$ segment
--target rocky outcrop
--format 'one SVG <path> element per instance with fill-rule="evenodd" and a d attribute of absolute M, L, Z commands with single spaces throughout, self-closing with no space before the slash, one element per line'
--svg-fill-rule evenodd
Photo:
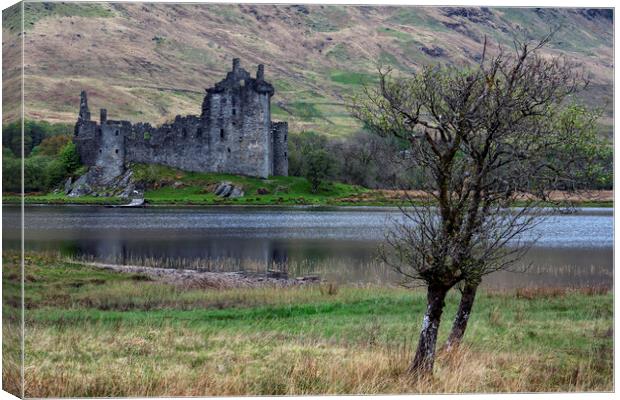
<path fill-rule="evenodd" d="M 485 7 L 447 7 L 442 9 L 444 15 L 448 17 L 460 17 L 468 20 L 475 23 L 481 23 L 488 22 L 493 16 L 493 12 L 489 8 Z"/>
<path fill-rule="evenodd" d="M 423 46 L 420 50 L 432 57 L 440 57 L 446 55 L 446 53 L 444 49 L 440 47 L 436 46 L 433 46 L 429 47 Z"/>
<path fill-rule="evenodd" d="M 219 183 L 216 187 L 214 191 L 215 195 L 222 198 L 235 198 L 244 196 L 244 192 L 242 187 L 233 184 L 233 183 L 226 181 Z"/>
<path fill-rule="evenodd" d="M 64 191 L 67 196 L 72 197 L 77 197 L 89 195 L 99 197 L 118 197 L 130 199 L 144 198 L 144 191 L 137 182 L 133 179 L 133 171 L 129 169 L 123 174 L 111 180 L 103 179 L 100 168 L 96 166 L 92 166 L 88 171 L 73 182 L 70 177 L 64 184 Z"/>

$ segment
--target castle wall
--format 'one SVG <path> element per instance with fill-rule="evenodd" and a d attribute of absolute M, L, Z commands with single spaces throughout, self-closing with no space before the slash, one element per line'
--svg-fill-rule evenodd
<path fill-rule="evenodd" d="M 285 122 L 276 122 L 271 125 L 273 148 L 273 175 L 288 176 L 288 148 L 287 144 L 288 134 L 288 124 Z"/>
<path fill-rule="evenodd" d="M 95 165 L 100 168 L 100 174 L 101 183 L 105 183 L 110 181 L 114 178 L 124 173 L 124 168 L 126 151 L 124 138 L 131 130 L 131 124 L 126 121 L 112 121 L 108 120 L 100 125 L 101 133 L 101 144 L 98 153 Z"/>
<path fill-rule="evenodd" d="M 266 178 L 273 174 L 288 175 L 288 164 L 286 155 L 287 125 L 271 123 L 270 101 L 274 88 L 264 80 L 264 68 L 260 65 L 255 79 L 248 72 L 240 68 L 238 58 L 233 63 L 233 70 L 227 74 L 226 78 L 208 90 L 203 103 L 201 116 L 177 116 L 172 123 L 154 127 L 147 123 L 132 124 L 127 121 L 109 121 L 105 110 L 101 110 L 101 126 L 91 120 L 85 93 L 81 95 L 81 108 L 74 138 L 83 163 L 90 166 L 96 165 L 100 169 L 105 169 L 101 174 L 106 179 L 122 174 L 126 165 L 130 163 L 159 164 L 190 171 L 230 173 Z"/>
<path fill-rule="evenodd" d="M 220 94 L 213 94 L 214 98 L 210 124 L 212 126 L 211 134 L 214 139 L 214 145 L 212 153 L 217 171 L 237 174 L 257 176 L 265 178 L 272 174 L 270 158 L 271 154 L 269 135 L 269 126 L 270 122 L 269 103 L 266 94 L 257 93 L 250 88 L 242 87 L 224 91 Z M 222 99 L 216 102 L 215 99 Z"/>
<path fill-rule="evenodd" d="M 153 127 L 149 124 L 134 124 L 125 139 L 126 153 L 126 162 L 161 164 L 189 171 L 208 171 L 212 162 L 209 152 L 209 137 L 205 135 L 200 118 L 193 116 L 177 117 L 173 123 L 163 125 L 159 127 Z"/>
<path fill-rule="evenodd" d="M 81 161 L 84 165 L 91 166 L 95 165 L 100 147 L 100 131 L 99 127 L 95 121 L 83 121 L 82 123 L 77 125 L 76 128 L 73 140 L 77 148 Z"/>

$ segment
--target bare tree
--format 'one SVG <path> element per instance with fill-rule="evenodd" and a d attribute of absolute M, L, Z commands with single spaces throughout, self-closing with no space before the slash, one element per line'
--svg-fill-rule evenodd
<path fill-rule="evenodd" d="M 411 76 L 396 76 L 389 71 L 380 70 L 379 88 L 368 88 L 351 105 L 352 113 L 372 131 L 383 136 L 392 136 L 409 142 L 410 156 L 425 175 L 423 188 L 431 202 L 402 209 L 403 219 L 387 237 L 388 251 L 383 252 L 384 259 L 411 283 L 423 283 L 427 288 L 427 306 L 416 352 L 409 368 L 410 372 L 419 375 L 432 374 L 438 331 L 447 292 L 458 284 L 462 285 L 462 297 L 448 344 L 452 346 L 460 342 L 464 334 L 478 287 L 484 275 L 508 267 L 524 254 L 532 238 L 528 237 L 555 189 L 569 190 L 574 187 L 576 176 L 566 173 L 590 154 L 582 148 L 595 141 L 594 116 L 582 107 L 571 105 L 571 96 L 588 83 L 584 74 L 563 58 L 544 55 L 540 51 L 550 41 L 551 35 L 536 43 L 515 41 L 514 49 L 492 48 L 485 41 L 480 62 L 473 67 L 462 69 L 452 66 L 427 66 Z"/>

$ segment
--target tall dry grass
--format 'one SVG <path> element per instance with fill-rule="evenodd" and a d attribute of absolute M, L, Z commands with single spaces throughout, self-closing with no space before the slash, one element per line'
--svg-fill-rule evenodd
<path fill-rule="evenodd" d="M 52 263 L 29 254 L 26 269 L 35 279 L 27 284 L 26 345 L 26 397 L 153 396 L 421 393 L 556 391 L 601 391 L 613 389 L 613 312 L 611 296 L 596 288 L 584 289 L 509 291 L 481 291 L 466 339 L 468 345 L 451 354 L 439 354 L 433 380 L 413 382 L 405 372 L 412 355 L 424 305 L 424 292 L 382 287 L 355 288 L 326 283 L 308 288 L 268 288 L 216 290 L 188 289 L 95 270 L 89 272 L 70 264 Z M 458 297 L 449 296 L 448 305 L 452 316 Z M 446 318 L 443 329 L 450 328 Z M 5 374 L 4 380 L 15 379 Z"/>
<path fill-rule="evenodd" d="M 62 338 L 43 329 L 32 329 L 29 342 L 38 344 L 26 364 L 26 395 L 31 397 L 136 396 L 291 395 L 320 394 L 460 393 L 503 392 L 605 391 L 612 390 L 611 378 L 601 376 L 598 356 L 594 352 L 590 359 L 569 369 L 541 354 L 474 350 L 465 346 L 449 354 L 439 353 L 434 378 L 422 381 L 413 380 L 404 372 L 412 355 L 410 343 L 391 346 L 296 338 L 285 334 L 251 335 L 205 335 L 191 330 L 167 327 L 139 333 L 123 328 L 117 331 L 98 332 L 94 329 L 66 331 Z"/>
<path fill-rule="evenodd" d="M 7 318 L 7 313 L 11 313 L 10 309 L 6 308 L 3 311 L 2 344 L 2 389 L 17 396 L 21 396 L 22 383 L 21 368 L 21 338 L 22 328 L 20 323 L 14 318 Z"/>

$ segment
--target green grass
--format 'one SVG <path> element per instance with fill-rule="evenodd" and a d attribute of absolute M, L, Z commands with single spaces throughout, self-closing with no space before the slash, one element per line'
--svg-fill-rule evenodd
<path fill-rule="evenodd" d="M 334 82 L 346 85 L 356 85 L 356 86 L 368 84 L 375 84 L 378 80 L 376 74 L 365 73 L 361 72 L 343 71 L 337 71 L 330 74 L 330 79 Z"/>
<path fill-rule="evenodd" d="M 212 173 L 186 172 L 159 165 L 135 165 L 134 169 L 136 178 L 145 179 L 151 183 L 145 193 L 145 202 L 150 205 L 233 205 L 256 206 L 292 206 L 296 205 L 311 206 L 397 206 L 403 204 L 403 200 L 397 197 L 387 197 L 381 192 L 358 186 L 335 182 L 324 182 L 317 193 L 313 193 L 310 184 L 306 178 L 300 177 L 273 176 L 268 179 L 261 179 L 236 175 Z M 93 196 L 69 197 L 59 193 L 27 194 L 24 198 L 24 204 L 48 204 L 52 205 L 71 204 L 96 205 L 115 205 L 126 204 L 129 200 L 118 197 L 97 197 Z M 213 193 L 216 185 L 223 181 L 229 181 L 243 188 L 244 196 L 237 198 L 220 198 Z M 588 208 L 613 207 L 613 201 L 601 201 L 581 200 L 575 206 Z M 2 198 L 4 204 L 19 204 L 22 198 L 17 194 L 4 193 Z M 267 194 L 259 194 L 259 189 L 266 190 Z M 517 202 L 513 205 L 518 208 L 521 203 Z M 180 183 L 179 187 L 173 186 Z"/>
<path fill-rule="evenodd" d="M 286 289 L 240 289 L 224 291 L 182 290 L 163 284 L 155 283 L 139 274 L 122 274 L 68 262 L 50 255 L 31 253 L 26 256 L 26 301 L 29 321 L 47 324 L 63 323 L 67 325 L 88 323 L 113 324 L 122 321 L 130 323 L 147 323 L 165 320 L 181 324 L 191 323 L 209 329 L 225 329 L 233 333 L 244 332 L 248 326 L 261 327 L 297 334 L 303 333 L 322 338 L 337 337 L 355 342 L 364 339 L 364 333 L 358 329 L 365 319 L 379 318 L 383 333 L 379 339 L 386 342 L 410 333 L 412 328 L 416 328 L 425 308 L 424 291 L 382 287 L 365 288 L 341 287 L 335 295 L 324 295 L 318 288 Z M 515 297 L 512 293 L 483 292 L 479 297 L 472 318 L 469 339 L 480 346 L 486 343 L 512 351 L 532 349 L 542 344 L 559 349 L 570 347 L 576 350 L 585 350 L 591 339 L 577 333 L 612 322 L 613 306 L 611 294 L 584 295 L 577 290 L 548 296 Z M 9 256 L 7 273 L 4 274 L 6 297 L 18 297 L 19 290 L 18 269 L 10 267 L 16 260 Z M 447 301 L 446 315 L 453 315 L 459 296 L 452 292 Z M 524 331 L 525 335 L 519 336 L 515 329 Z M 557 334 L 559 325 L 564 335 Z M 84 307 L 86 303 L 95 307 Z"/>
<path fill-rule="evenodd" d="M 339 61 L 343 62 L 347 62 L 352 58 L 348 50 L 346 44 L 338 43 L 329 50 L 326 54 L 327 57 Z"/>
<path fill-rule="evenodd" d="M 334 182 L 324 182 L 317 193 L 313 193 L 310 184 L 306 178 L 296 177 L 273 176 L 268 179 L 264 179 L 227 174 L 191 172 L 182 171 L 165 166 L 137 164 L 133 166 L 135 179 L 147 182 L 149 187 L 144 194 L 147 203 L 155 205 L 173 204 L 192 205 L 341 205 L 356 204 L 350 199 L 358 195 L 372 193 L 372 191 L 363 187 Z M 28 194 L 24 200 L 26 204 L 120 204 L 127 203 L 126 199 L 115 197 L 101 197 L 87 196 L 70 198 L 60 193 Z M 229 181 L 243 188 L 245 196 L 231 199 L 220 198 L 213 193 L 216 185 L 223 181 Z M 16 194 L 3 194 L 3 203 L 20 203 L 21 197 Z M 366 205 L 381 204 L 386 201 L 380 197 L 373 197 L 363 203 Z M 259 189 L 266 190 L 267 194 L 258 194 Z M 172 186 L 180 183 L 179 187 Z"/>
<path fill-rule="evenodd" d="M 92 196 L 70 197 L 60 193 L 50 193 L 46 194 L 27 194 L 24 198 L 24 204 L 73 204 L 114 205 L 127 203 L 127 200 L 117 197 L 98 197 Z M 8 194 L 4 193 L 2 198 L 3 203 L 8 204 L 16 204 L 21 202 L 22 198 L 19 194 Z"/>
<path fill-rule="evenodd" d="M 397 13 L 388 19 L 388 22 L 416 27 L 423 27 L 436 32 L 445 32 L 450 31 L 440 21 L 423 12 L 419 8 L 413 7 L 405 7 L 398 9 Z"/>
<path fill-rule="evenodd" d="M 313 193 L 309 182 L 305 177 L 283 176 L 273 176 L 266 179 L 219 173 L 188 172 L 161 165 L 136 164 L 132 166 L 135 179 L 146 183 L 145 200 L 149 205 L 269 205 L 277 206 L 288 205 L 337 206 L 397 206 L 404 202 L 397 196 L 389 197 L 382 192 L 354 185 L 328 181 L 322 183 L 318 191 Z M 31 193 L 24 197 L 25 204 L 65 204 L 116 205 L 128 203 L 127 199 L 116 197 L 99 197 L 93 196 L 69 197 L 61 193 Z M 225 180 L 243 188 L 244 196 L 236 198 L 221 198 L 215 195 L 214 191 L 217 185 Z M 581 207 L 613 207 L 613 201 L 597 201 L 581 200 L 577 205 Z M 4 204 L 16 204 L 21 202 L 21 197 L 17 194 L 3 193 Z M 521 206 L 517 201 L 514 206 Z"/>
<path fill-rule="evenodd" d="M 40 20 L 44 18 L 55 17 L 71 17 L 75 16 L 91 18 L 106 18 L 114 16 L 114 12 L 110 9 L 101 4 L 94 3 L 88 4 L 84 3 L 46 2 L 26 2 L 24 6 L 24 27 L 27 32 L 30 29 Z M 15 7 L 7 10 L 3 15 L 3 24 L 5 28 L 14 31 L 20 29 L 21 21 L 21 11 L 19 7 Z"/>
<path fill-rule="evenodd" d="M 303 177 L 292 177 L 274 176 L 267 179 L 262 179 L 226 174 L 187 172 L 182 172 L 168 167 L 139 165 L 134 167 L 136 179 L 144 179 L 148 173 L 156 176 L 158 181 L 168 183 L 179 182 L 183 185 L 177 189 L 169 185 L 163 187 L 146 190 L 145 199 L 149 204 L 228 204 L 251 205 L 310 204 L 338 204 L 341 199 L 368 192 L 365 188 L 333 182 L 325 182 L 317 193 L 312 193 L 310 183 Z M 223 181 L 229 181 L 242 187 L 245 193 L 243 197 L 232 199 L 223 199 L 216 196 L 213 192 L 214 186 Z M 259 189 L 266 190 L 267 194 L 258 194 Z"/>
<path fill-rule="evenodd" d="M 26 343 L 29 396 L 67 396 L 207 394 L 380 393 L 427 391 L 586 390 L 612 390 L 613 298 L 610 292 L 566 290 L 532 292 L 524 296 L 510 292 L 484 292 L 478 295 L 465 339 L 465 354 L 461 365 L 439 357 L 434 385 L 419 387 L 403 381 L 405 368 L 416 340 L 425 306 L 424 291 L 385 287 L 340 287 L 330 294 L 319 287 L 210 290 L 185 289 L 149 280 L 139 275 L 113 273 L 62 260 L 52 255 L 29 253 L 26 257 L 26 322 L 29 334 Z M 19 301 L 19 262 L 16 254 L 4 253 L 4 311 L 11 311 Z M 449 294 L 439 340 L 445 341 L 459 298 L 455 292 Z M 213 375 L 221 385 L 204 379 Z"/>
<path fill-rule="evenodd" d="M 379 62 L 383 65 L 391 66 L 391 67 L 399 69 L 402 71 L 407 71 L 407 69 L 399 60 L 395 55 L 386 51 L 382 51 L 379 57 Z"/>
<path fill-rule="evenodd" d="M 391 36 L 402 41 L 411 41 L 413 37 L 409 34 L 405 32 L 391 28 L 387 27 L 381 27 L 377 29 L 377 33 L 384 34 L 390 36 Z"/>
<path fill-rule="evenodd" d="M 289 105 L 293 110 L 293 114 L 298 117 L 305 121 L 315 119 L 319 119 L 323 118 L 323 116 L 314 103 L 306 102 L 294 102 Z"/>

